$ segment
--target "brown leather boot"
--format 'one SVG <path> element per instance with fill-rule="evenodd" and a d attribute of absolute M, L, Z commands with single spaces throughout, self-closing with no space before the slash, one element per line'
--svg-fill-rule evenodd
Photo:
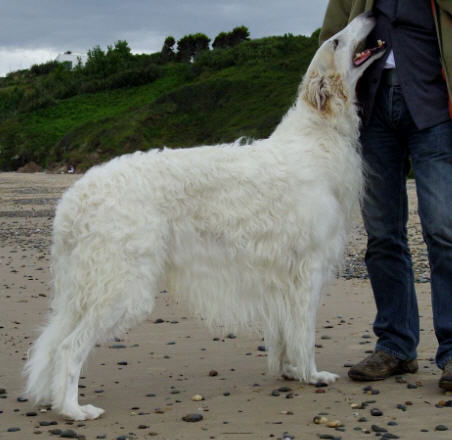
<path fill-rule="evenodd" d="M 439 387 L 443 389 L 448 391 L 452 391 L 452 360 L 447 362 L 444 368 L 443 373 L 439 381 Z"/>
<path fill-rule="evenodd" d="M 413 373 L 417 372 L 418 368 L 417 360 L 415 359 L 408 361 L 401 360 L 388 353 L 381 351 L 375 351 L 374 353 L 367 357 L 362 361 L 350 368 L 348 375 L 352 380 L 359 381 L 373 381 L 382 380 L 390 376 L 408 373 Z M 452 361 L 451 363 L 451 375 L 452 373 Z M 452 375 L 450 381 L 452 386 Z"/>

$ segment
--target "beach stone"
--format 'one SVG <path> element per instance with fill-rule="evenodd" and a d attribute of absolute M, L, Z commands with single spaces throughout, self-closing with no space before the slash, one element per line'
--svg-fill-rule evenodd
<path fill-rule="evenodd" d="M 210 370 L 209 372 L 209 376 L 212 377 L 218 376 L 218 372 L 215 370 Z"/>
<path fill-rule="evenodd" d="M 200 401 L 204 400 L 204 397 L 203 396 L 199 394 L 194 394 L 196 395 L 192 396 L 192 401 Z"/>
<path fill-rule="evenodd" d="M 186 416 L 182 417 L 182 420 L 186 422 L 198 422 L 202 420 L 203 420 L 203 416 L 200 414 L 187 414 Z"/>
<path fill-rule="evenodd" d="M 286 386 L 283 386 L 279 388 L 278 389 L 277 391 L 285 393 L 286 392 L 291 392 L 292 390 L 291 388 Z"/>
<path fill-rule="evenodd" d="M 374 416 L 379 417 L 377 416 L 382 416 L 383 414 L 383 412 L 377 408 L 372 408 L 370 412 L 371 415 Z"/>
<path fill-rule="evenodd" d="M 449 428 L 444 425 L 438 425 L 435 427 L 435 431 L 447 431 L 448 429 Z"/>
<path fill-rule="evenodd" d="M 61 438 L 77 438 L 78 436 L 78 434 L 74 431 L 69 429 L 69 430 L 62 431 L 60 435 Z"/>
<path fill-rule="evenodd" d="M 37 413 L 33 411 L 29 411 L 31 412 L 27 412 L 25 415 L 28 417 L 32 417 L 37 416 Z"/>
<path fill-rule="evenodd" d="M 6 394 L 6 389 L 4 388 L 0 388 L 0 395 L 2 395 Z"/>
<path fill-rule="evenodd" d="M 351 406 L 352 409 L 363 409 L 363 404 L 361 403 L 352 403 Z"/>
<path fill-rule="evenodd" d="M 157 324 L 164 323 L 164 320 L 160 318 L 159 318 L 155 320 L 154 319 L 154 324 Z"/>
<path fill-rule="evenodd" d="M 372 425 L 371 428 L 373 432 L 375 432 L 386 433 L 387 431 L 388 430 L 384 428 L 377 425 Z"/>
<path fill-rule="evenodd" d="M 272 396 L 276 397 L 280 395 L 280 392 L 277 390 L 273 390 L 271 393 Z"/>
<path fill-rule="evenodd" d="M 19 427 L 10 427 L 12 428 L 8 428 L 7 432 L 17 432 L 21 430 Z"/>
<path fill-rule="evenodd" d="M 326 424 L 328 423 L 328 419 L 326 417 L 317 415 L 313 418 L 313 422 L 316 424 Z"/>
<path fill-rule="evenodd" d="M 331 428 L 337 428 L 342 426 L 342 422 L 338 420 L 333 420 L 335 421 L 328 422 L 326 425 Z"/>
<path fill-rule="evenodd" d="M 399 439 L 400 437 L 394 434 L 390 433 L 386 433 L 382 435 L 381 439 L 385 440 L 394 439 Z"/>

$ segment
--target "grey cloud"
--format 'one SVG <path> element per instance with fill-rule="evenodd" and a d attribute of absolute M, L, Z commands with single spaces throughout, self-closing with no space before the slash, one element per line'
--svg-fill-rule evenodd
<path fill-rule="evenodd" d="M 247 25 L 253 38 L 287 33 L 300 34 L 309 34 L 321 25 L 322 17 L 326 7 L 327 0 L 233 0 L 228 1 L 208 0 L 169 0 L 165 1 L 141 0 L 0 0 L 1 19 L 0 34 L 0 48 L 45 49 L 57 51 L 71 50 L 84 52 L 98 44 L 103 47 L 120 39 L 126 39 L 132 49 L 152 52 L 159 50 L 166 36 L 173 35 L 176 39 L 189 33 L 202 32 L 213 38 L 221 31 L 227 31 L 238 25 Z"/>

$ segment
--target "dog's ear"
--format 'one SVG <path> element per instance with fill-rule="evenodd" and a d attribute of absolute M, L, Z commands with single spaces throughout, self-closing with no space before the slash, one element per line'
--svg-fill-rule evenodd
<path fill-rule="evenodd" d="M 325 111 L 327 108 L 329 100 L 331 96 L 331 92 L 329 89 L 327 78 L 323 75 L 318 72 L 312 72 L 303 80 L 301 94 L 301 98 L 310 105 L 316 109 L 320 111 Z"/>
<path fill-rule="evenodd" d="M 301 90 L 301 97 L 304 101 L 317 110 L 323 113 L 328 114 L 332 113 L 333 109 L 332 100 L 340 101 L 342 105 L 348 100 L 341 77 L 338 75 L 332 75 L 322 74 L 317 71 L 315 72 L 311 72 L 303 79 Z"/>

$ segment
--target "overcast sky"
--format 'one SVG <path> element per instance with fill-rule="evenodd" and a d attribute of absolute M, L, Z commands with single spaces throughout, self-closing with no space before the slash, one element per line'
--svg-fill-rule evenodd
<path fill-rule="evenodd" d="M 186 34 L 201 32 L 213 39 L 220 31 L 229 31 L 240 25 L 247 26 L 253 38 L 291 33 L 295 35 L 309 35 L 320 26 L 328 0 L 116 0 L 0 0 L 0 77 L 11 71 L 29 67 L 33 64 L 52 60 L 59 54 L 68 50 L 82 54 L 98 44 L 104 49 L 118 40 L 127 40 L 133 52 L 153 53 L 160 50 L 165 38 L 170 35 L 178 39 Z"/>

